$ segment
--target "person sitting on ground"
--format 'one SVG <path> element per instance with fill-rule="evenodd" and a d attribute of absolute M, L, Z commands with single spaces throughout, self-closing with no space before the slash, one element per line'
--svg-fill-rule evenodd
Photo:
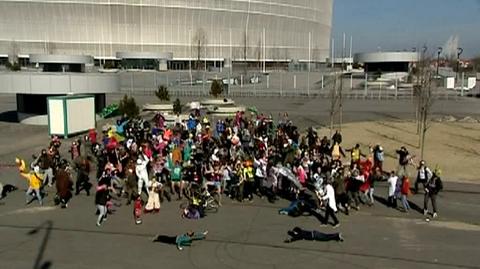
<path fill-rule="evenodd" d="M 205 240 L 207 233 L 208 235 L 208 231 L 200 232 L 195 232 L 189 231 L 187 233 L 175 236 L 156 235 L 152 240 L 152 242 L 159 242 L 169 244 L 174 244 L 176 245 L 178 250 L 183 250 L 183 247 L 187 246 L 191 246 L 192 242 L 195 240 Z"/>
<path fill-rule="evenodd" d="M 280 215 L 288 215 L 293 217 L 297 217 L 303 215 L 304 212 L 311 213 L 315 208 L 315 206 L 307 201 L 303 199 L 299 198 L 299 199 L 292 201 L 288 207 L 280 209 L 279 212 Z"/>
<path fill-rule="evenodd" d="M 311 231 L 302 229 L 298 227 L 296 227 L 293 229 L 288 231 L 287 233 L 290 237 L 283 242 L 288 243 L 289 243 L 301 240 L 314 241 L 333 241 L 341 242 L 345 241 L 341 233 L 326 234 L 319 231 L 313 230 Z"/>

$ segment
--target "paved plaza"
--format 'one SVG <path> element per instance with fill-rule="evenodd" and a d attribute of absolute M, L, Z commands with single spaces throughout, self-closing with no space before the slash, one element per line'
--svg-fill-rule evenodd
<path fill-rule="evenodd" d="M 479 244 L 480 240 L 480 185 L 445 182 L 445 191 L 439 195 L 439 218 L 428 223 L 419 211 L 423 203 L 423 195 L 411 196 L 412 211 L 407 214 L 384 206 L 387 193 L 386 183 L 379 183 L 375 190 L 378 199 L 373 207 L 363 206 L 349 216 L 338 214 L 341 224 L 339 228 L 321 227 L 318 219 L 313 216 L 290 217 L 277 214 L 279 209 L 288 205 L 288 201 L 280 200 L 272 204 L 255 196 L 254 203 L 238 203 L 225 199 L 218 213 L 209 215 L 201 220 L 187 220 L 180 217 L 179 201 L 164 202 L 159 214 L 143 216 L 143 225 L 135 225 L 132 213 L 132 206 L 126 206 L 124 200 L 117 201 L 117 211 L 100 227 L 94 226 L 96 221 L 94 199 L 83 194 L 73 198 L 66 210 L 53 206 L 54 189 L 47 189 L 48 195 L 42 208 L 35 203 L 25 206 L 24 195 L 26 184 L 18 175 L 14 167 L 8 167 L 17 155 L 29 160 L 31 154 L 39 151 L 48 141 L 47 128 L 0 122 L 0 182 L 19 185 L 20 189 L 0 201 L 0 269 L 35 268 L 34 264 L 40 264 L 39 268 L 282 268 L 480 268 Z M 237 103 L 250 104 L 273 115 L 289 111 L 294 121 L 302 127 L 326 124 L 328 117 L 328 100 L 292 99 L 278 99 L 239 99 Z M 346 104 L 345 121 L 361 121 L 394 118 L 413 118 L 412 102 L 404 101 L 379 102 L 370 100 L 353 102 L 349 100 Z M 345 242 L 308 242 L 304 241 L 287 244 L 282 241 L 287 238 L 287 231 L 296 226 L 328 232 L 341 232 L 345 238 Z M 209 230 L 207 240 L 194 242 L 193 246 L 178 252 L 175 246 L 150 242 L 155 234 L 174 235 L 191 230 L 198 231 Z M 434 113 L 441 115 L 472 116 L 478 117 L 480 112 L 479 102 L 472 98 L 454 102 L 440 101 L 435 104 Z M 1 96 L 0 101 L 0 113 L 15 109 L 15 96 Z M 137 97 L 139 103 L 156 102 L 145 97 Z M 108 98 L 114 100 L 116 95 Z"/>

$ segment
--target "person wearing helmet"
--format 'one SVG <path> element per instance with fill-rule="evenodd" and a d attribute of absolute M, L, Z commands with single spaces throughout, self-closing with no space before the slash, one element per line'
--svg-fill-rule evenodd
<path fill-rule="evenodd" d="M 443 184 L 440 177 L 441 175 L 441 170 L 436 168 L 432 174 L 432 177 L 427 181 L 425 185 L 424 206 L 424 215 L 428 215 L 428 201 L 431 200 L 433 210 L 432 217 L 435 218 L 438 216 L 437 211 L 436 199 L 437 195 L 443 188 Z"/>
<path fill-rule="evenodd" d="M 421 184 L 425 189 L 425 185 L 430 178 L 432 177 L 432 173 L 430 169 L 431 168 L 428 168 L 425 161 L 423 160 L 421 160 L 417 169 L 417 177 L 415 182 L 414 191 L 416 195 L 418 192 L 418 185 Z"/>

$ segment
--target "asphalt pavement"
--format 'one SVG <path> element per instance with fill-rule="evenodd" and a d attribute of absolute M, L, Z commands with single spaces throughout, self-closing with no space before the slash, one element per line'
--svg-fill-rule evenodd
<path fill-rule="evenodd" d="M 439 198 L 439 218 L 426 223 L 422 214 L 414 210 L 408 213 L 386 207 L 382 202 L 387 192 L 382 182 L 377 189 L 378 199 L 373 207 L 361 206 L 360 211 L 354 211 L 348 216 L 338 214 L 341 224 L 339 228 L 321 227 L 318 219 L 313 216 L 290 217 L 278 214 L 279 209 L 288 205 L 288 201 L 281 200 L 273 204 L 256 197 L 253 203 L 239 203 L 225 199 L 218 213 L 211 214 L 200 220 L 187 220 L 180 217 L 179 201 L 164 202 L 159 214 L 143 216 L 143 225 L 134 225 L 132 208 L 120 200 L 116 211 L 101 227 L 97 227 L 93 197 L 82 194 L 73 198 L 67 210 L 53 206 L 53 193 L 50 189 L 46 204 L 42 208 L 35 202 L 24 206 L 24 192 L 20 190 L 12 193 L 0 203 L 0 252 L 1 268 L 32 268 L 37 260 L 42 264 L 50 264 L 52 268 L 282 268 L 310 268 L 314 267 L 357 268 L 479 268 L 478 244 L 480 237 L 478 193 L 443 192 Z M 341 232 L 345 238 L 345 242 L 311 242 L 303 241 L 287 244 L 282 241 L 287 238 L 286 232 L 296 226 L 328 233 Z M 196 231 L 209 230 L 207 240 L 194 242 L 192 246 L 179 251 L 173 246 L 160 243 L 152 243 L 151 239 L 155 234 L 176 235 L 191 230 Z M 413 209 L 422 204 L 422 194 L 410 198 Z"/>
<path fill-rule="evenodd" d="M 407 214 L 387 207 L 382 203 L 387 193 L 385 183 L 380 183 L 375 191 L 379 198 L 373 207 L 361 206 L 360 211 L 353 211 L 350 216 L 339 214 L 341 224 L 340 228 L 321 227 L 318 219 L 312 216 L 293 218 L 277 214 L 279 209 L 288 205 L 288 201 L 281 200 L 273 204 L 256 197 L 253 203 L 240 204 L 225 199 L 219 212 L 200 220 L 187 220 L 180 218 L 179 201 L 163 203 L 159 214 L 143 216 L 143 225 L 134 225 L 132 206 L 127 206 L 121 199 L 115 214 L 111 215 L 102 227 L 96 227 L 94 198 L 82 194 L 73 198 L 67 209 L 61 209 L 53 205 L 53 190 L 49 189 L 45 205 L 40 208 L 36 202 L 25 206 L 24 193 L 26 184 L 11 165 L 16 155 L 28 159 L 32 153 L 38 152 L 48 141 L 47 128 L 0 122 L 0 182 L 18 185 L 19 190 L 9 194 L 6 198 L 0 201 L 0 269 L 41 268 L 218 268 L 311 268 L 315 267 L 350 268 L 480 268 L 479 244 L 480 240 L 480 185 L 445 182 L 445 190 L 438 198 L 439 218 L 427 223 L 422 214 L 414 210 Z M 240 103 L 250 103 L 274 115 L 287 111 L 304 126 L 325 122 L 328 101 L 301 99 L 286 100 L 282 99 L 239 99 Z M 368 120 L 391 118 L 412 118 L 411 102 L 403 101 L 375 102 L 371 100 L 346 103 L 347 121 Z M 286 244 L 287 231 L 296 226 L 328 232 L 341 232 L 345 238 L 345 242 L 310 242 L 304 241 Z M 207 240 L 194 242 L 193 246 L 179 252 L 174 246 L 150 242 L 154 234 L 175 235 L 191 230 L 199 231 L 209 229 Z M 434 111 L 439 114 L 479 116 L 479 103 L 471 98 L 456 102 L 437 102 Z M 0 113 L 15 109 L 14 96 L 1 96 L 0 101 Z M 410 198 L 413 208 L 422 209 L 423 195 L 415 195 Z M 139 98 L 140 103 L 152 101 L 146 98 Z"/>

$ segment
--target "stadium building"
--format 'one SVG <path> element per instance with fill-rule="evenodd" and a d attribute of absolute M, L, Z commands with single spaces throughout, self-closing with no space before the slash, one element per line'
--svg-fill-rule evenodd
<path fill-rule="evenodd" d="M 93 56 L 96 64 L 107 61 L 123 62 L 123 66 L 134 68 L 139 67 L 157 69 L 160 63 L 160 69 L 187 69 L 192 62 L 200 60 L 210 65 L 228 65 L 233 62 L 264 62 L 264 63 L 297 61 L 324 62 L 329 53 L 332 18 L 333 0 L 21 0 L 1 0 L 0 5 L 0 64 L 9 58 L 10 62 L 17 61 L 22 65 L 29 64 L 29 54 L 82 55 Z"/>

